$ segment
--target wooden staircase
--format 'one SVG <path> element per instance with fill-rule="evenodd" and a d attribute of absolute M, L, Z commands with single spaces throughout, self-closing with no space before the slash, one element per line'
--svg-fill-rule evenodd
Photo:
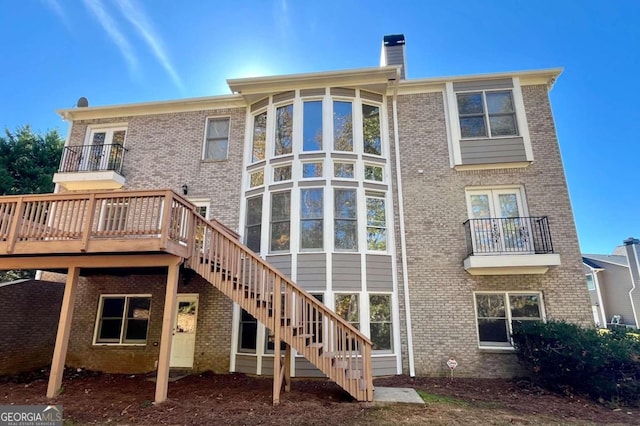
<path fill-rule="evenodd" d="M 359 401 L 373 401 L 371 353 L 372 347 L 370 340 L 344 320 L 238 241 L 238 235 L 215 220 L 207 221 L 198 214 L 195 206 L 172 190 L 142 190 L 138 191 L 98 191 L 0 197 L 0 269 L 88 267 L 126 267 L 164 265 L 182 260 L 185 266 L 193 270 L 269 328 L 274 339 L 274 403 L 278 402 L 282 383 L 287 391 L 290 385 L 291 350 L 294 349 Z M 285 355 L 281 354 L 280 341 L 286 343 Z"/>
<path fill-rule="evenodd" d="M 191 255 L 184 264 L 195 271 L 271 330 L 274 341 L 274 402 L 283 382 L 288 391 L 291 347 L 304 357 L 359 401 L 373 401 L 373 391 L 371 357 L 371 342 L 355 328 L 235 239 L 226 229 L 197 215 L 194 209 L 194 236 Z M 280 341 L 287 343 L 284 358 L 280 355 Z"/>

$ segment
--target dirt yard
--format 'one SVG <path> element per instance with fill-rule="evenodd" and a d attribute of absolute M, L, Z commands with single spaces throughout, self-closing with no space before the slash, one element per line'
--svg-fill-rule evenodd
<path fill-rule="evenodd" d="M 67 424 L 93 424 L 250 425 L 369 425 L 389 424 L 471 425 L 608 424 L 640 424 L 640 409 L 610 409 L 578 396 L 561 396 L 547 393 L 525 381 L 467 379 L 391 377 L 375 380 L 375 386 L 416 387 L 427 401 L 425 406 L 397 404 L 379 406 L 355 402 L 334 383 L 322 380 L 293 380 L 291 393 L 282 393 L 280 406 L 274 407 L 271 402 L 272 380 L 238 374 L 206 374 L 190 376 L 169 384 L 169 398 L 164 404 L 152 404 L 155 384 L 142 376 L 116 375 L 70 370 L 65 374 L 62 393 L 53 400 L 46 400 L 47 371 L 0 379 L 1 404 L 62 404 Z"/>

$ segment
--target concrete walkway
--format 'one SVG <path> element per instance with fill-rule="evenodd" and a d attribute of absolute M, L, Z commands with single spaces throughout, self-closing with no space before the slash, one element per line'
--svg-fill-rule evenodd
<path fill-rule="evenodd" d="M 426 404 L 423 400 L 413 388 L 403 388 L 383 387 L 375 386 L 373 403 L 378 404 L 401 403 L 417 404 Z"/>

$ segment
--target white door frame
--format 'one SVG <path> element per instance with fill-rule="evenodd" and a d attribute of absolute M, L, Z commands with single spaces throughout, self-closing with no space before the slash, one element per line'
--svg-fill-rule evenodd
<path fill-rule="evenodd" d="M 170 367 L 181 368 L 192 368 L 193 366 L 195 351 L 195 344 L 197 328 L 197 321 L 199 305 L 199 294 L 195 293 L 179 293 L 177 296 L 176 305 L 172 308 L 176 310 L 175 321 L 173 328 L 173 337 L 170 361 Z M 179 314 L 178 310 L 181 302 L 192 302 L 196 301 L 196 307 L 193 327 L 193 331 L 181 331 L 178 314 Z M 187 361 L 185 362 L 185 354 L 178 351 L 185 350 L 183 339 L 193 340 L 187 343 L 191 344 L 187 348 L 191 348 L 190 353 L 186 355 Z M 178 358 L 177 354 L 183 357 L 182 360 Z"/>

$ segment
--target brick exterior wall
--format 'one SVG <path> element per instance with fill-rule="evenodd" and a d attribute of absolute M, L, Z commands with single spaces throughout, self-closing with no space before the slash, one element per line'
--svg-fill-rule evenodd
<path fill-rule="evenodd" d="M 64 290 L 64 284 L 57 282 L 31 280 L 12 284 L 0 286 L 0 298 L 2 302 L 2 308 L 0 312 L 0 360 L 0 375 L 14 374 L 46 366 L 51 363 L 57 330 L 57 327 Z"/>
<path fill-rule="evenodd" d="M 587 325 L 591 319 L 578 242 L 546 87 L 540 86 L 523 86 L 524 103 L 533 147 L 534 161 L 528 168 L 473 171 L 456 171 L 450 167 L 443 94 L 439 92 L 399 96 L 398 103 L 400 154 L 403 188 L 410 303 L 416 375 L 438 375 L 448 373 L 446 362 L 452 355 L 460 362 L 456 371 L 459 375 L 483 377 L 506 377 L 519 373 L 514 354 L 485 352 L 478 348 L 473 291 L 501 291 L 533 290 L 542 292 L 547 317 L 567 320 Z M 548 216 L 555 252 L 560 255 L 562 264 L 541 275 L 472 276 L 465 271 L 462 264 L 467 252 L 463 223 L 467 218 L 465 187 L 500 185 L 506 184 L 524 185 L 530 216 Z M 406 323 L 404 319 L 404 303 L 401 303 L 403 365 L 406 373 Z M 400 244 L 398 244 L 398 281 L 402 300 L 402 270 Z"/>
<path fill-rule="evenodd" d="M 118 373 L 142 373 L 155 370 L 155 363 L 159 355 L 166 283 L 166 275 L 143 275 L 113 276 L 102 275 L 81 278 L 76 296 L 66 366 Z M 217 373 L 229 372 L 229 349 L 230 345 L 232 304 L 229 299 L 200 277 L 191 275 L 185 280 L 181 274 L 178 293 L 197 293 L 199 298 L 193 371 L 211 370 Z M 151 307 L 147 343 L 143 346 L 106 346 L 93 344 L 95 326 L 100 296 L 109 294 L 151 294 Z"/>

